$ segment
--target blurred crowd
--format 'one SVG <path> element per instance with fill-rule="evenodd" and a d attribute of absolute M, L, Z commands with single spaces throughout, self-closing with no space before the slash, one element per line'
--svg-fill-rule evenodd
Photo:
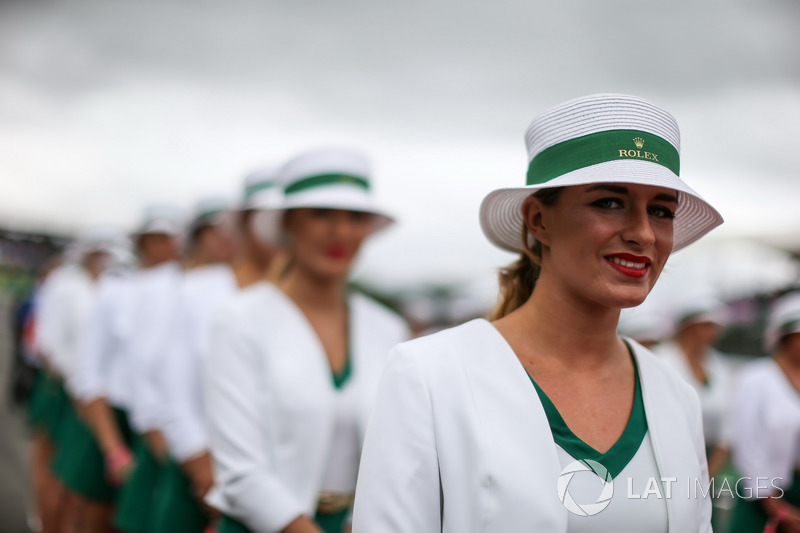
<path fill-rule="evenodd" d="M 283 509 L 287 517 L 310 513 L 317 528 L 328 533 L 347 531 L 361 436 L 361 412 L 369 409 L 369 389 L 381 370 L 360 362 L 358 350 L 387 350 L 412 334 L 400 316 L 355 291 L 346 283 L 361 242 L 393 220 L 369 199 L 369 171 L 359 155 L 344 151 L 318 151 L 302 154 L 279 169 L 260 169 L 245 178 L 239 203 L 233 204 L 214 197 L 200 200 L 188 219 L 171 205 L 147 206 L 135 231 L 126 234 L 108 226 L 88 228 L 41 271 L 31 296 L 17 310 L 16 327 L 23 364 L 35 369 L 35 382 L 27 400 L 33 435 L 32 471 L 36 506 L 30 523 L 44 533 L 102 532 L 246 531 L 226 494 L 254 489 L 236 484 L 245 472 L 292 463 L 285 474 L 296 494 L 310 494 L 311 504 L 275 489 L 263 505 Z M 763 337 L 765 358 L 727 354 L 715 348 L 729 321 L 725 303 L 710 293 L 681 295 L 682 305 L 655 313 L 643 308 L 623 313 L 619 332 L 648 347 L 697 391 L 701 405 L 717 531 L 750 531 L 748 524 L 763 520 L 770 505 L 782 507 L 768 514 L 794 517 L 794 531 L 800 531 L 800 510 L 774 495 L 800 488 L 800 296 L 788 291 L 773 300 Z M 262 335 L 283 344 L 294 360 L 266 370 L 243 362 Z M 313 445 L 294 444 L 295 424 L 324 427 L 327 417 L 338 421 L 331 435 L 305 430 Z M 274 434 L 265 434 L 252 418 L 285 416 Z M 321 353 L 322 369 L 291 350 Z M 253 372 L 272 372 L 261 381 L 249 380 Z M 286 524 L 264 524 L 264 531 L 281 530 Z M 319 414 L 328 403 L 335 414 Z M 350 331 L 344 339 L 330 331 Z"/>

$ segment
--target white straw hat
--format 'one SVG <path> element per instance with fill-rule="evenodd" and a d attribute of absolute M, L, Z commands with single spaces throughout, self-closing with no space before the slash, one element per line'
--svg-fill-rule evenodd
<path fill-rule="evenodd" d="M 795 333 L 800 333 L 800 292 L 792 292 L 783 296 L 773 304 L 772 309 L 768 318 L 765 333 L 765 347 L 769 352 L 773 352 L 777 347 L 783 337 Z"/>
<path fill-rule="evenodd" d="M 210 226 L 218 226 L 229 221 L 231 210 L 233 206 L 231 202 L 227 198 L 221 197 L 208 197 L 200 199 L 196 202 L 188 228 L 189 235 L 202 228 Z"/>
<path fill-rule="evenodd" d="M 279 168 L 274 166 L 265 166 L 257 169 L 248 174 L 245 178 L 244 189 L 244 195 L 241 210 L 249 210 L 272 209 L 277 207 L 282 203 L 283 197 L 283 191 L 279 179 Z"/>
<path fill-rule="evenodd" d="M 299 208 L 312 208 L 335 209 L 368 213 L 373 215 L 373 232 L 383 229 L 394 222 L 394 218 L 383 208 L 378 205 L 371 194 L 370 167 L 368 160 L 359 152 L 347 149 L 338 149 L 331 148 L 307 151 L 291 159 L 280 169 L 279 180 L 283 187 L 284 196 L 280 205 L 273 209 L 267 209 L 258 215 L 257 224 L 261 237 L 268 241 L 278 243 L 280 239 L 275 233 L 280 231 L 280 219 L 286 211 Z"/>
<path fill-rule="evenodd" d="M 480 208 L 481 227 L 489 240 L 500 248 L 514 252 L 521 252 L 522 206 L 525 199 L 540 189 L 596 183 L 631 183 L 669 188 L 681 193 L 674 223 L 674 251 L 685 247 L 722 223 L 723 219 L 717 211 L 679 178 L 680 139 L 677 123 L 671 115 L 646 100 L 628 95 L 598 94 L 575 99 L 562 104 L 539 116 L 529 127 L 525 135 L 529 162 L 526 187 L 496 189 L 485 197 Z"/>
<path fill-rule="evenodd" d="M 180 236 L 184 228 L 183 218 L 180 211 L 175 207 L 168 205 L 158 204 L 160 205 L 151 205 L 145 208 L 141 222 L 133 234 L 134 237 L 150 234 L 166 234 L 174 236 Z"/>

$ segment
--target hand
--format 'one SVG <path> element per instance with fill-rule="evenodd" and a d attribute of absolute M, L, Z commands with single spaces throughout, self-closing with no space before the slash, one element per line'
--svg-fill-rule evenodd
<path fill-rule="evenodd" d="M 285 528 L 280 533 L 324 533 L 315 522 L 306 516 L 300 516 L 294 520 Z"/>
<path fill-rule="evenodd" d="M 123 484 L 129 478 L 134 466 L 133 456 L 128 447 L 120 446 L 105 455 L 106 474 L 110 483 L 116 486 Z"/>
<path fill-rule="evenodd" d="M 214 481 L 212 462 L 210 453 L 206 451 L 200 455 L 188 460 L 181 464 L 181 466 L 191 481 L 195 497 L 202 501 L 213 485 Z"/>
<path fill-rule="evenodd" d="M 158 430 L 147 431 L 143 436 L 146 444 L 156 459 L 162 462 L 166 460 L 168 453 L 167 443 L 162 433 Z"/>

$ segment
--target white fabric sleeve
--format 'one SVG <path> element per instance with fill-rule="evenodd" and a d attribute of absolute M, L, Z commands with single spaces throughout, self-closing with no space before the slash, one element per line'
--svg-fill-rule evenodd
<path fill-rule="evenodd" d="M 175 325 L 169 342 L 170 348 L 163 369 L 165 381 L 170 385 L 164 389 L 163 422 L 163 429 L 172 455 L 180 462 L 184 462 L 203 453 L 208 447 L 208 441 L 200 389 L 202 377 L 200 366 L 202 361 L 198 348 L 197 335 L 204 333 L 197 331 L 198 326 L 192 319 L 193 313 L 182 301 L 175 319 Z"/>
<path fill-rule="evenodd" d="M 429 391 L 413 358 L 403 352 L 403 344 L 393 350 L 380 383 L 376 402 L 368 425 L 359 472 L 353 518 L 353 533 L 432 533 L 441 531 L 441 494 L 432 407 Z"/>
<path fill-rule="evenodd" d="M 241 522 L 255 533 L 277 533 L 298 517 L 306 513 L 304 506 L 277 478 L 269 451 L 269 413 L 263 400 L 266 387 L 262 359 L 258 344 L 246 331 L 245 320 L 226 308 L 227 313 L 213 322 L 210 333 L 210 350 L 204 365 L 204 394 L 209 435 L 214 462 L 217 487 L 226 504 L 223 511 Z"/>
<path fill-rule="evenodd" d="M 132 406 L 131 421 L 135 429 L 142 433 L 163 429 L 163 418 L 164 390 L 169 384 L 164 377 L 163 364 L 168 356 L 170 332 L 174 324 L 176 299 L 174 292 L 170 292 L 162 299 L 151 304 L 146 328 L 138 330 L 135 335 L 142 337 L 137 344 L 141 349 L 131 354 L 132 374 L 131 378 L 132 394 L 131 400 Z"/>
<path fill-rule="evenodd" d="M 111 331 L 111 301 L 107 290 L 102 284 L 98 290 L 96 304 L 90 314 L 79 353 L 74 388 L 77 395 L 80 399 L 87 403 L 106 395 L 107 371 L 111 347 L 110 339 Z"/>
<path fill-rule="evenodd" d="M 710 484 L 702 415 L 702 410 L 699 398 L 695 390 L 690 385 L 685 384 L 686 395 L 691 398 L 691 404 L 693 424 L 692 431 L 695 451 L 700 468 L 700 482 L 702 487 L 709 487 Z M 713 533 L 711 521 L 712 513 L 712 502 L 710 497 L 702 497 L 699 503 L 700 509 L 699 518 L 699 533 Z"/>
<path fill-rule="evenodd" d="M 740 490 L 741 495 L 763 498 L 775 492 L 772 484 L 785 489 L 791 483 L 798 446 L 798 421 L 791 418 L 781 404 L 781 400 L 787 400 L 775 392 L 781 389 L 781 385 L 771 382 L 761 367 L 759 375 L 742 375 L 733 399 L 734 424 L 731 443 L 733 461 L 742 478 L 741 484 L 746 484 L 747 492 Z"/>

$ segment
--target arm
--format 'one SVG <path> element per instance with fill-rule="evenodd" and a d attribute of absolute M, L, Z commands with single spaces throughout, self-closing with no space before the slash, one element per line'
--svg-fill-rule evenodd
<path fill-rule="evenodd" d="M 163 419 L 164 434 L 171 454 L 180 465 L 191 481 L 196 495 L 201 501 L 213 484 L 213 474 L 202 402 L 202 396 L 200 392 L 202 376 L 199 366 L 202 362 L 202 355 L 199 351 L 200 343 L 197 337 L 203 333 L 200 324 L 192 320 L 192 310 L 183 302 L 179 308 L 168 357 L 165 362 L 163 372 L 170 385 L 164 392 Z"/>
<path fill-rule="evenodd" d="M 441 531 L 441 504 L 439 470 L 430 393 L 419 372 L 416 361 L 403 352 L 403 344 L 393 351 L 381 381 L 376 402 L 367 431 L 359 471 L 352 529 L 356 533 L 432 533 Z"/>
<path fill-rule="evenodd" d="M 304 524 L 306 508 L 276 477 L 270 455 L 267 423 L 270 417 L 263 399 L 266 393 L 264 380 L 263 357 L 258 345 L 248 334 L 246 320 L 233 310 L 227 309 L 211 327 L 210 350 L 204 366 L 204 395 L 208 428 L 218 487 L 228 504 L 226 512 L 256 533 L 275 533 L 285 530 L 297 520 Z"/>

